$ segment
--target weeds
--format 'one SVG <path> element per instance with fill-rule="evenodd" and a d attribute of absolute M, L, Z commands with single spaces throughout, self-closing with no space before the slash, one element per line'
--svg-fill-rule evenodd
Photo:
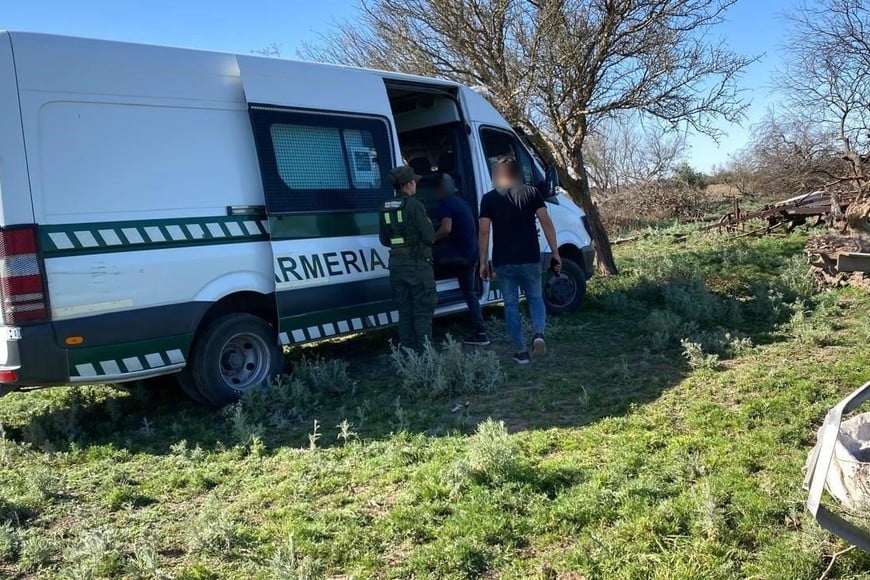
<path fill-rule="evenodd" d="M 788 332 L 800 343 L 815 346 L 824 346 L 831 343 L 833 335 L 830 328 L 824 321 L 822 316 L 815 317 L 810 314 L 807 305 L 801 301 L 797 301 L 793 307 L 793 313 L 787 325 Z"/>
<path fill-rule="evenodd" d="M 29 529 L 22 536 L 20 544 L 20 565 L 24 570 L 31 571 L 47 566 L 51 563 L 55 553 L 55 548 L 49 538 L 45 536 L 45 531 L 40 529 Z"/>
<path fill-rule="evenodd" d="M 215 505 L 210 505 L 204 510 L 190 528 L 187 538 L 187 551 L 193 554 L 201 552 L 216 555 L 224 554 L 239 545 L 238 527 L 224 511 Z"/>
<path fill-rule="evenodd" d="M 100 528 L 84 533 L 78 538 L 78 542 L 68 549 L 65 555 L 65 559 L 73 564 L 70 569 L 70 575 L 77 578 L 112 577 L 120 575 L 124 567 L 124 561 L 121 541 L 116 531 L 110 528 Z"/>
<path fill-rule="evenodd" d="M 150 541 L 149 542 L 141 543 L 135 547 L 129 560 L 128 567 L 135 577 L 140 579 L 161 580 L 170 577 L 161 569 L 160 562 L 160 554 Z"/>
<path fill-rule="evenodd" d="M 324 577 L 322 566 L 318 561 L 308 556 L 299 554 L 292 533 L 284 543 L 277 548 L 269 561 L 269 569 L 270 577 L 276 580 L 313 580 Z"/>
<path fill-rule="evenodd" d="M 317 444 L 321 437 L 320 428 L 319 422 L 315 419 L 313 422 L 313 431 L 308 434 L 309 445 L 309 449 L 313 450 L 317 448 Z"/>
<path fill-rule="evenodd" d="M 357 437 L 357 433 L 353 431 L 353 424 L 346 419 L 343 419 L 336 427 L 338 430 L 337 440 L 343 441 L 341 442 L 346 445 L 350 440 Z"/>
<path fill-rule="evenodd" d="M 12 561 L 17 556 L 19 540 L 17 531 L 10 522 L 4 524 L 0 524 L 0 562 L 5 561 Z"/>
<path fill-rule="evenodd" d="M 816 293 L 818 286 L 811 273 L 805 258 L 801 255 L 796 255 L 788 258 L 784 261 L 784 265 L 780 269 L 778 277 L 779 285 L 779 290 L 782 294 L 783 299 L 787 302 L 793 302 L 799 300 L 808 300 Z"/>
<path fill-rule="evenodd" d="M 392 361 L 404 388 L 416 395 L 425 394 L 434 397 L 445 395 L 455 395 L 476 392 L 486 392 L 494 390 L 503 382 L 505 377 L 496 354 L 490 350 L 476 349 L 469 352 L 464 351 L 462 344 L 449 337 L 443 342 L 441 352 L 428 342 L 420 353 L 404 348 L 394 348 L 391 355 Z"/>
<path fill-rule="evenodd" d="M 716 370 L 719 365 L 719 356 L 715 354 L 709 354 L 705 353 L 700 343 L 692 342 L 683 338 L 680 343 L 683 349 L 683 355 L 692 369 L 697 369 Z"/>
<path fill-rule="evenodd" d="M 340 359 L 333 359 L 325 360 L 317 357 L 309 359 L 305 357 L 294 367 L 293 377 L 306 384 L 315 393 L 326 393 L 336 395 L 345 395 L 353 393 L 357 383 L 348 376 L 348 362 Z"/>
<path fill-rule="evenodd" d="M 356 382 L 347 375 L 348 365 L 344 360 L 304 359 L 295 366 L 293 374 L 280 377 L 273 384 L 246 391 L 238 402 L 224 411 L 237 441 L 243 445 L 262 439 L 267 431 L 287 430 L 302 423 L 304 414 L 315 409 L 323 396 L 336 395 L 352 395 Z"/>
<path fill-rule="evenodd" d="M 503 422 L 488 419 L 478 425 L 476 432 L 469 438 L 464 455 L 451 465 L 447 473 L 448 485 L 454 490 L 460 490 L 469 482 L 498 485 L 516 477 L 522 469 L 522 460 L 519 448 L 509 434 Z"/>

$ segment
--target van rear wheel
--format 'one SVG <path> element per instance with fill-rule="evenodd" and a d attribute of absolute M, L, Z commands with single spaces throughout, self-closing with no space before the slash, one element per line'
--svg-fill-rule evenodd
<path fill-rule="evenodd" d="M 193 347 L 190 359 L 180 378 L 186 392 L 196 400 L 200 398 L 210 405 L 221 406 L 237 401 L 244 392 L 266 384 L 282 371 L 283 354 L 278 342 L 275 329 L 262 319 L 250 314 L 239 313 L 226 315 L 214 321 L 203 330 Z"/>

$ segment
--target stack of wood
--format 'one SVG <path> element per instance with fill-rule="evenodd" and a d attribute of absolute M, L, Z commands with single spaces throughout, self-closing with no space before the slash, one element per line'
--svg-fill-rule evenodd
<path fill-rule="evenodd" d="M 831 214 L 832 233 L 808 240 L 805 251 L 814 276 L 824 286 L 836 286 L 854 285 L 870 292 L 870 198 L 864 198 L 849 204 L 845 212 L 839 213 L 835 209 Z"/>

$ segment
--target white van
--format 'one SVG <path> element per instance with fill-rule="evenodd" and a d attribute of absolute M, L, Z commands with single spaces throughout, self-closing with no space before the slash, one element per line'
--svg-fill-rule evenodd
<path fill-rule="evenodd" d="M 577 308 L 594 258 L 582 211 L 554 189 L 556 185 L 498 112 L 475 91 L 452 82 L 383 72 L 267 58 L 27 33 L 0 32 L 0 288 L 2 295 L 0 378 L 4 391 L 63 384 L 119 383 L 178 373 L 185 392 L 198 401 L 221 404 L 280 370 L 282 346 L 390 326 L 398 320 L 388 282 L 388 251 L 377 242 L 377 208 L 392 193 L 386 176 L 391 167 L 408 162 L 423 176 L 419 193 L 432 209 L 432 182 L 441 171 L 450 173 L 476 213 L 482 195 L 491 188 L 488 159 L 510 152 L 518 157 L 527 182 L 547 189 L 567 276 L 547 276 L 545 294 L 552 313 Z M 464 309 L 455 281 L 445 279 L 438 283 L 438 316 Z M 481 282 L 482 303 L 498 302 L 497 287 Z"/>

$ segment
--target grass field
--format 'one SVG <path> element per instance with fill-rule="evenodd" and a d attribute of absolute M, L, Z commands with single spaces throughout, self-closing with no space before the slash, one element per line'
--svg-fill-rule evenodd
<path fill-rule="evenodd" d="M 380 577 L 391 578 L 818 578 L 844 545 L 820 530 L 803 508 L 802 467 L 827 408 L 870 377 L 870 296 L 849 289 L 817 294 L 799 255 L 806 233 L 787 236 L 726 242 L 720 235 L 694 236 L 678 246 L 669 235 L 654 235 L 619 251 L 623 276 L 592 281 L 587 305 L 576 315 L 552 322 L 550 356 L 523 369 L 512 366 L 498 311 L 492 312 L 493 357 L 479 356 L 455 372 L 439 395 L 430 395 L 392 365 L 388 331 L 290 352 L 296 376 L 225 411 L 202 410 L 172 391 L 120 391 L 97 387 L 9 395 L 0 402 L 0 577 L 259 578 Z M 870 555 L 854 550 L 837 558 L 828 577 L 870 578 Z M 463 335 L 462 317 L 440 321 L 437 332 Z M 475 372 L 495 376 L 493 389 L 474 392 Z"/>

